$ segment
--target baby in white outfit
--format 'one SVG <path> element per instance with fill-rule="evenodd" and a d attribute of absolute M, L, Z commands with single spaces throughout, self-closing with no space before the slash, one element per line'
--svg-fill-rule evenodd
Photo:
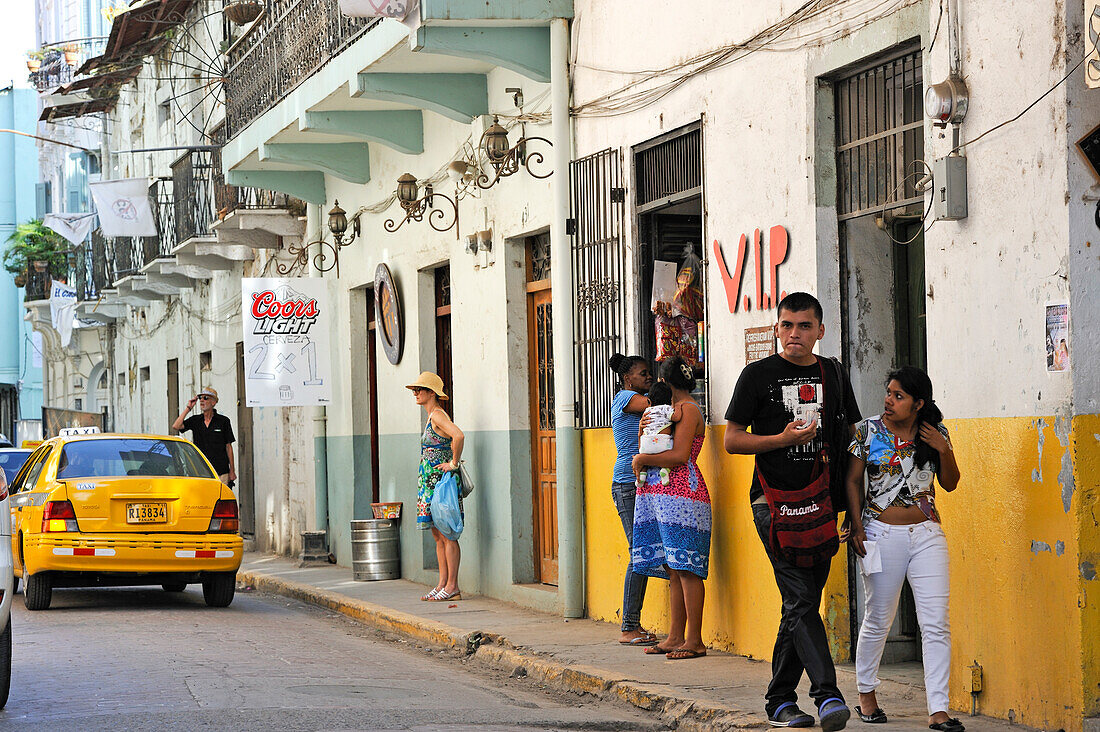
<path fill-rule="evenodd" d="M 657 454 L 673 449 L 673 437 L 672 433 L 674 408 L 671 403 L 672 396 L 670 387 L 663 382 L 656 382 L 648 394 L 651 406 L 644 410 L 639 438 L 639 452 L 645 454 Z M 669 472 L 667 468 L 660 468 L 661 483 L 666 486 L 669 481 Z M 644 472 L 637 477 L 636 486 L 641 487 L 644 483 Z"/>

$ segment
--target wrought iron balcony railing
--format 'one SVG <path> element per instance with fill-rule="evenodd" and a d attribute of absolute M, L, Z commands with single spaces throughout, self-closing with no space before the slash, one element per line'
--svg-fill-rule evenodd
<path fill-rule="evenodd" d="M 24 301 L 27 302 L 44 300 L 48 299 L 48 292 L 50 287 L 51 275 L 47 272 L 40 272 L 32 269 L 27 273 L 27 277 L 24 287 Z"/>
<path fill-rule="evenodd" d="M 311 76 L 363 34 L 378 23 L 380 19 L 346 17 L 341 14 L 337 0 L 265 0 L 266 12 L 253 28 L 228 50 L 226 86 L 226 126 L 229 139 L 236 136 L 255 119 L 280 101 L 301 82 Z"/>
<path fill-rule="evenodd" d="M 76 291 L 78 301 L 92 301 L 98 299 L 104 291 L 112 287 L 114 279 L 114 270 L 113 253 L 110 249 L 110 243 L 96 231 L 80 246 L 74 248 L 70 255 L 68 282 Z"/>
<path fill-rule="evenodd" d="M 172 164 L 176 241 L 181 244 L 194 237 L 214 237 L 211 226 L 215 219 L 214 171 L 221 168 L 219 155 L 214 150 L 190 150 Z"/>
<path fill-rule="evenodd" d="M 74 81 L 76 71 L 87 59 L 102 53 L 106 42 L 106 37 L 94 37 L 62 42 L 44 47 L 45 55 L 38 70 L 29 74 L 29 79 L 38 91 L 46 91 Z"/>

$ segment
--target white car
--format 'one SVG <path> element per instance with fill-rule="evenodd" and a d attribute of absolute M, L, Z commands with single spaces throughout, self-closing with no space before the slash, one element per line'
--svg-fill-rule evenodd
<path fill-rule="evenodd" d="M 4 471 L 0 470 L 0 626 L 2 630 L 0 634 L 0 708 L 5 707 L 9 694 L 11 675 L 12 645 L 11 608 L 14 582 L 12 545 L 11 540 L 11 518 L 8 491 Z"/>

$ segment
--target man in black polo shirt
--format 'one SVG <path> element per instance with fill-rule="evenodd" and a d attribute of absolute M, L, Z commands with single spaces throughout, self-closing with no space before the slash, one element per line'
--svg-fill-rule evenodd
<path fill-rule="evenodd" d="M 172 424 L 172 428 L 181 432 L 192 431 L 192 441 L 200 450 L 212 465 L 222 482 L 228 484 L 236 480 L 232 444 L 235 440 L 230 420 L 227 416 L 218 413 L 215 408 L 218 398 L 217 391 L 211 387 L 205 387 L 194 397 L 189 400 L 186 407 Z M 200 406 L 200 414 L 187 417 L 197 402 Z"/>

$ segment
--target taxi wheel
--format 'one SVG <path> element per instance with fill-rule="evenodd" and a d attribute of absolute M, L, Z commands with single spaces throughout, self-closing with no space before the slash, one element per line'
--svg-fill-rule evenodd
<path fill-rule="evenodd" d="M 162 584 L 163 591 L 175 593 L 182 592 L 186 589 L 187 583 L 183 582 L 168 582 Z"/>
<path fill-rule="evenodd" d="M 40 572 L 25 577 L 24 590 L 24 602 L 27 609 L 33 611 L 49 609 L 52 598 L 52 579 L 48 573 Z"/>
<path fill-rule="evenodd" d="M 12 632 L 10 615 L 6 626 L 0 636 L 0 710 L 6 705 L 9 694 L 11 675 L 12 641 Z"/>
<path fill-rule="evenodd" d="M 206 575 L 202 581 L 203 594 L 207 605 L 211 607 L 228 607 L 232 601 L 235 593 L 235 586 L 236 572 L 217 572 Z"/>

